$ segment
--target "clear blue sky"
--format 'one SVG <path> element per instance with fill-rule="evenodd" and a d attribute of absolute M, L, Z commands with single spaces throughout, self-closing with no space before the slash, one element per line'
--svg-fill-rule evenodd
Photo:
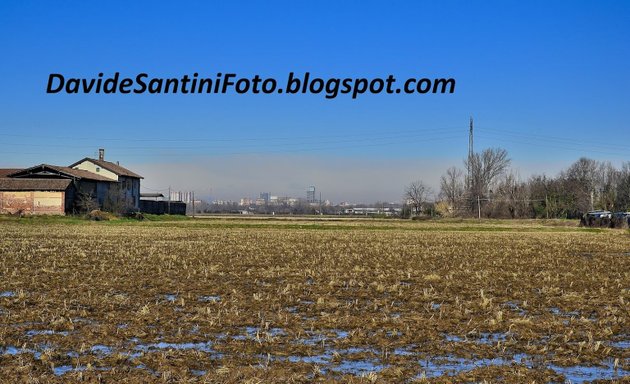
<path fill-rule="evenodd" d="M 466 151 L 468 117 L 474 116 L 477 128 L 476 147 L 499 146 L 508 149 L 515 165 L 528 175 L 531 171 L 552 173 L 583 155 L 618 162 L 630 159 L 630 43 L 630 2 L 626 1 L 422 1 L 240 2 L 43 2 L 22 1 L 0 3 L 0 74 L 0 167 L 28 166 L 40 163 L 69 164 L 105 146 L 108 158 L 135 167 L 149 175 L 144 184 L 158 189 L 172 183 L 181 189 L 200 189 L 223 198 L 269 190 L 278 194 L 297 194 L 310 184 L 325 185 L 332 198 L 373 188 L 374 193 L 359 196 L 363 199 L 393 199 L 410 178 L 426 178 L 432 182 L 450 165 L 460 165 Z M 458 83 L 453 95 L 365 95 L 353 100 L 345 95 L 329 101 L 321 95 L 46 95 L 48 74 L 61 72 L 67 77 L 96 77 L 100 71 L 108 75 L 117 71 L 132 77 L 141 72 L 160 77 L 178 77 L 196 72 L 211 77 L 218 72 L 277 78 L 281 83 L 291 71 L 326 77 L 454 77 Z M 335 171 L 361 175 L 361 181 L 377 170 L 380 175 L 392 168 L 392 190 L 380 190 L 368 182 L 353 188 L 332 192 L 331 176 Z M 249 163 L 262 178 L 248 185 L 226 175 L 239 172 L 251 181 Z M 287 181 L 277 177 L 279 172 L 302 173 L 303 179 Z M 188 179 L 177 168 L 191 170 Z"/>

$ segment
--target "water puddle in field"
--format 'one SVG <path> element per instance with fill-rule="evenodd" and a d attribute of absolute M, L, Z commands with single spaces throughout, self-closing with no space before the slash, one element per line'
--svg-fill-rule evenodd
<path fill-rule="evenodd" d="M 414 345 L 410 345 L 410 346 L 394 348 L 393 355 L 398 356 L 410 356 L 414 354 L 415 353 L 411 350 L 416 346 Z"/>
<path fill-rule="evenodd" d="M 445 341 L 450 342 L 460 343 L 469 342 L 480 344 L 489 345 L 493 345 L 499 342 L 504 342 L 509 334 L 505 333 L 495 333 L 484 332 L 476 334 L 470 334 L 463 337 L 455 335 L 445 334 L 443 336 Z"/>
<path fill-rule="evenodd" d="M 553 365 L 549 365 L 548 367 L 556 372 L 556 373 L 564 375 L 568 382 L 577 384 L 578 383 L 583 383 L 598 380 L 603 380 L 618 379 L 630 375 L 630 370 L 616 369 L 615 370 L 613 362 L 609 362 L 604 366 L 574 366 L 564 367 Z"/>
<path fill-rule="evenodd" d="M 53 369 L 53 373 L 57 376 L 61 376 L 65 374 L 73 371 L 78 372 L 87 370 L 85 366 L 78 366 L 74 367 L 71 365 L 64 365 L 62 366 L 54 367 Z"/>
<path fill-rule="evenodd" d="M 272 356 L 270 360 L 287 361 L 293 363 L 302 363 L 318 365 L 323 373 L 329 371 L 342 374 L 361 375 L 373 372 L 378 372 L 389 366 L 379 361 L 377 358 L 368 358 L 360 356 L 351 356 L 361 354 L 374 354 L 377 352 L 370 348 L 356 348 L 338 349 L 330 348 L 321 354 L 305 356 L 293 355 L 287 357 L 283 356 Z M 261 359 L 269 359 L 269 357 L 260 356 Z"/>
<path fill-rule="evenodd" d="M 309 331 L 306 332 L 306 338 L 299 338 L 294 341 L 298 344 L 309 345 L 315 345 L 325 343 L 328 341 L 331 341 L 348 338 L 349 332 L 337 329 L 333 329 L 331 330 L 323 331 L 319 332 Z"/>
<path fill-rule="evenodd" d="M 24 333 L 28 337 L 30 337 L 42 335 L 55 335 L 68 336 L 69 332 L 68 331 L 64 331 L 44 330 L 30 330 Z"/>
<path fill-rule="evenodd" d="M 472 341 L 477 343 L 491 345 L 495 344 L 499 342 L 504 342 L 506 339 L 506 334 L 502 333 L 481 333 L 476 337 L 472 338 Z"/>
<path fill-rule="evenodd" d="M 459 336 L 447 334 L 444 334 L 443 336 L 445 341 L 450 342 L 464 342 L 465 340 L 465 339 Z"/>
<path fill-rule="evenodd" d="M 577 311 L 564 312 L 558 308 L 556 307 L 552 307 L 548 309 L 554 316 L 567 317 L 569 318 L 580 317 L 580 313 Z"/>
<path fill-rule="evenodd" d="M 503 304 L 503 305 L 509 309 L 514 312 L 516 312 L 521 316 L 525 316 L 527 312 L 527 311 L 520 307 L 521 306 L 517 303 L 519 302 L 509 301 L 508 301 Z"/>
<path fill-rule="evenodd" d="M 88 370 L 87 366 L 78 365 L 80 366 L 65 365 L 60 366 L 53 367 L 53 373 L 57 376 L 62 376 L 68 373 L 73 372 L 80 372 Z M 90 369 L 98 371 L 106 371 L 111 370 L 111 367 L 91 367 Z"/>
<path fill-rule="evenodd" d="M 173 343 L 164 342 L 145 344 L 139 344 L 134 347 L 134 350 L 144 352 L 150 352 L 158 350 L 166 350 L 170 349 L 179 350 L 196 350 L 204 352 L 212 353 L 216 352 L 212 348 L 212 343 L 209 341 L 205 342 Z"/>
<path fill-rule="evenodd" d="M 478 368 L 493 366 L 506 366 L 514 364 L 522 364 L 529 368 L 535 367 L 548 368 L 563 376 L 572 383 L 583 383 L 588 381 L 617 379 L 629 375 L 630 371 L 615 367 L 613 360 L 607 360 L 599 366 L 573 366 L 563 367 L 552 364 L 546 365 L 539 358 L 525 354 L 516 354 L 512 356 L 478 359 L 470 359 L 450 355 L 433 357 L 419 362 L 420 370 L 415 379 L 445 377 L 451 377 Z M 371 347 L 333 348 L 323 342 L 324 349 L 321 353 L 307 356 L 295 355 L 286 356 L 258 355 L 262 365 L 267 361 L 284 361 L 317 365 L 323 373 L 330 372 L 339 374 L 362 375 L 372 372 L 379 372 L 390 365 L 381 360 L 382 353 Z M 138 339 L 130 339 L 131 345 L 123 350 L 100 344 L 93 345 L 87 352 L 101 358 L 113 355 L 117 353 L 130 359 L 142 356 L 142 354 L 166 350 L 193 350 L 208 353 L 215 359 L 221 359 L 224 355 L 213 349 L 211 341 L 175 343 L 163 342 L 141 344 Z M 12 346 L 0 347 L 0 356 L 13 356 L 25 353 L 32 354 L 36 359 L 40 359 L 43 352 L 53 348 L 48 344 L 41 344 L 32 349 Z M 327 330 L 307 339 L 299 339 L 299 344 L 319 343 L 323 340 L 348 337 L 348 332 L 340 330 Z M 468 341 L 497 342 L 504 334 L 478 334 L 474 339 L 445 335 L 449 340 Z M 87 366 L 60 365 L 53 368 L 53 373 L 57 376 L 62 376 L 71 372 L 87 371 Z M 396 356 L 414 356 L 415 344 L 396 348 L 390 354 Z M 245 331 L 250 337 L 260 331 L 255 327 L 245 327 Z M 203 370 L 189 369 L 190 373 L 195 376 L 204 376 L 207 372 Z M 278 335 L 287 335 L 281 328 L 272 328 L 267 331 Z M 77 359 L 81 354 L 71 350 L 66 356 Z M 157 374 L 141 364 L 135 368 L 149 371 L 153 374 Z M 93 367 L 92 369 L 102 371 L 112 369 L 109 367 Z M 630 343 L 629 341 L 621 341 L 618 347 L 623 348 Z"/>
<path fill-rule="evenodd" d="M 609 343 L 610 346 L 621 349 L 630 349 L 630 340 L 622 340 L 620 341 L 614 341 Z"/>
<path fill-rule="evenodd" d="M 217 295 L 202 295 L 204 296 L 199 296 L 198 300 L 201 302 L 217 302 L 221 301 L 221 297 Z"/>
<path fill-rule="evenodd" d="M 609 360 L 602 366 L 575 366 L 563 367 L 551 364 L 545 365 L 535 364 L 532 356 L 525 354 L 517 354 L 511 357 L 486 359 L 469 359 L 453 356 L 444 356 L 420 361 L 421 371 L 416 378 L 420 379 L 425 378 L 429 379 L 444 376 L 454 376 L 478 368 L 492 366 L 501 366 L 515 364 L 522 364 L 529 368 L 536 366 L 549 368 L 559 374 L 564 375 L 566 379 L 572 383 L 580 383 L 589 382 L 595 380 L 606 380 L 619 378 L 630 374 L 630 371 L 625 370 L 618 368 L 614 368 L 614 363 Z"/>
<path fill-rule="evenodd" d="M 13 356 L 24 353 L 33 353 L 33 350 L 24 348 L 18 348 L 14 346 L 5 346 L 7 347 L 0 348 L 0 356 L 5 355 Z"/>
<path fill-rule="evenodd" d="M 271 361 L 311 364 L 318 366 L 323 373 L 346 374 L 359 376 L 373 372 L 377 373 L 390 366 L 387 355 L 416 360 L 425 354 L 416 351 L 417 345 L 413 344 L 396 346 L 391 349 L 383 350 L 367 345 L 348 347 L 352 339 L 349 331 L 334 328 L 307 331 L 297 335 L 289 333 L 282 328 L 249 326 L 240 328 L 239 333 L 230 337 L 235 340 L 243 340 L 247 342 L 259 342 L 277 337 L 282 341 L 299 345 L 313 346 L 315 354 L 307 355 L 296 354 L 287 356 L 269 355 L 256 355 L 262 365 Z M 549 368 L 573 383 L 582 383 L 587 381 L 616 379 L 630 374 L 630 370 L 623 368 L 630 360 L 624 358 L 615 369 L 615 362 L 611 359 L 603 362 L 598 366 L 590 366 L 580 365 L 564 367 L 545 362 L 545 357 L 521 353 L 493 358 L 466 358 L 453 355 L 433 356 L 418 361 L 417 379 L 425 378 L 450 377 L 481 367 L 521 364 L 529 368 Z M 134 359 L 150 353 L 156 353 L 169 350 L 205 352 L 212 359 L 222 359 L 225 355 L 213 348 L 218 340 L 227 339 L 225 334 L 212 336 L 212 340 L 207 340 L 188 342 L 168 342 L 164 341 L 148 342 L 133 337 L 121 346 L 110 346 L 102 344 L 95 344 L 87 348 L 82 347 L 80 351 L 55 351 L 72 358 L 78 358 L 85 355 L 91 355 L 98 359 L 104 359 L 115 355 L 127 360 L 131 367 L 148 371 L 159 376 L 158 372 L 152 371 Z M 472 343 L 490 345 L 505 341 L 511 337 L 511 333 L 478 332 L 473 334 L 461 335 L 441 334 L 445 341 L 456 343 Z M 0 356 L 14 356 L 22 354 L 30 354 L 36 359 L 41 359 L 45 352 L 56 349 L 52 344 L 42 343 L 26 348 L 11 346 L 0 346 Z M 88 370 L 107 370 L 112 368 L 106 367 L 93 367 L 66 365 L 60 365 L 51 369 L 56 376 Z M 612 347 L 622 349 L 630 349 L 630 342 L 624 334 L 616 336 L 616 340 L 605 343 Z M 30 337 L 38 335 L 68 335 L 67 331 L 43 330 L 27 330 L 26 335 Z M 208 373 L 201 369 L 190 369 L 189 374 L 196 376 L 203 376 Z M 384 332 L 390 337 L 400 335 L 398 331 Z M 200 332 L 199 328 L 193 327 L 193 333 Z"/>
<path fill-rule="evenodd" d="M 203 376 L 208 372 L 204 370 L 199 370 L 191 369 L 190 371 L 192 375 L 197 376 Z"/>
<path fill-rule="evenodd" d="M 112 348 L 104 345 L 93 345 L 90 350 L 93 354 L 107 356 L 112 354 L 113 352 Z"/>
<path fill-rule="evenodd" d="M 238 335 L 231 337 L 235 340 L 240 340 L 257 339 L 255 340 L 263 339 L 271 337 L 279 337 L 288 335 L 282 328 L 276 328 L 262 329 L 258 327 L 246 327 L 241 330 L 242 333 Z"/>
<path fill-rule="evenodd" d="M 5 297 L 14 297 L 16 296 L 15 292 L 11 291 L 4 291 L 0 292 L 0 298 Z"/>
<path fill-rule="evenodd" d="M 513 362 L 518 362 L 525 358 L 525 355 L 516 355 L 510 359 L 499 358 L 489 359 L 479 359 L 475 360 L 452 356 L 445 356 L 433 358 L 429 360 L 420 361 L 421 371 L 417 377 L 418 379 L 427 378 L 432 378 L 444 376 L 452 376 L 480 367 L 503 365 L 510 364 Z"/>
<path fill-rule="evenodd" d="M 92 324 L 97 324 L 98 322 L 94 320 L 87 318 L 78 317 L 76 318 L 71 319 L 73 323 Z"/>
<path fill-rule="evenodd" d="M 388 366 L 380 363 L 375 359 L 370 359 L 368 360 L 343 360 L 336 366 L 331 368 L 331 370 L 345 374 L 360 375 L 372 372 L 379 372 Z"/>
<path fill-rule="evenodd" d="M 177 299 L 178 295 L 176 294 L 164 294 L 163 297 L 169 302 L 174 303 Z"/>

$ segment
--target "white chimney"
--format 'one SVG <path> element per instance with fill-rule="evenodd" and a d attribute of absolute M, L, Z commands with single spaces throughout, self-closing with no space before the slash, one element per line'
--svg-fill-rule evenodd
<path fill-rule="evenodd" d="M 101 149 L 103 148 L 99 149 L 99 160 L 102 161 L 104 160 L 104 157 L 105 149 Z"/>

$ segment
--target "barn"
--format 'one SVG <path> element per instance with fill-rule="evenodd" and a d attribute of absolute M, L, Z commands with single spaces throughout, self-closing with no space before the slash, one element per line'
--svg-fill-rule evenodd
<path fill-rule="evenodd" d="M 44 214 L 65 214 L 67 207 L 72 205 L 75 193 L 74 186 L 71 180 L 67 179 L 22 179 L 0 178 L 0 213 L 17 214 L 31 214 L 35 215 Z"/>

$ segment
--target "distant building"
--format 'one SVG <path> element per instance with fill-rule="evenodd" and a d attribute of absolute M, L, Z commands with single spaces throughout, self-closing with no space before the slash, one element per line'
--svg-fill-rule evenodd
<path fill-rule="evenodd" d="M 307 203 L 311 204 L 313 203 L 317 203 L 316 194 L 316 190 L 314 186 L 310 186 L 307 190 Z"/>
<path fill-rule="evenodd" d="M 170 196 L 170 200 L 173 201 L 180 201 L 189 204 L 193 203 L 192 202 L 194 197 L 194 193 L 191 191 L 171 191 Z"/>
<path fill-rule="evenodd" d="M 121 196 L 119 198 L 123 199 L 126 206 L 135 209 L 139 209 L 140 191 L 140 181 L 143 177 L 121 166 L 117 163 L 110 162 L 104 160 L 104 149 L 99 149 L 99 159 L 85 158 L 69 166 L 72 169 L 87 171 L 110 179 L 118 183 L 116 184 L 120 191 Z"/>

